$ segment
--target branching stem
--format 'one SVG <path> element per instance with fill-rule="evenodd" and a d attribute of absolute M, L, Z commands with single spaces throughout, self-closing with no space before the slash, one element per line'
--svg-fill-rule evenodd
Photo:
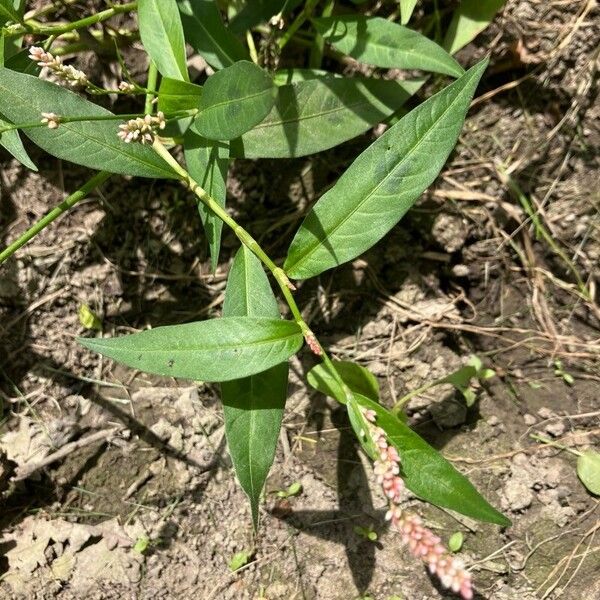
<path fill-rule="evenodd" d="M 157 137 L 153 144 L 154 150 L 168 163 L 179 176 L 183 185 L 195 194 L 199 200 L 233 231 L 243 245 L 247 247 L 265 266 L 272 274 L 278 284 L 295 321 L 299 326 L 305 338 L 312 338 L 318 346 L 321 358 L 346 395 L 347 401 L 352 398 L 351 392 L 340 376 L 328 355 L 302 316 L 301 312 L 291 292 L 291 282 L 282 268 L 277 266 L 248 231 L 239 224 L 210 196 L 177 161 Z"/>

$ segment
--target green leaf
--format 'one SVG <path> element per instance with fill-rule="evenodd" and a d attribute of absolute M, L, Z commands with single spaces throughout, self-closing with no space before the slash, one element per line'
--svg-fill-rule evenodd
<path fill-rule="evenodd" d="M 229 161 L 229 149 L 226 143 L 208 140 L 188 130 L 184 138 L 184 153 L 189 173 L 216 201 L 220 206 L 224 207 L 226 200 L 226 185 Z M 213 274 L 217 270 L 221 241 L 221 237 L 223 222 L 199 200 L 198 209 L 209 244 Z"/>
<path fill-rule="evenodd" d="M 0 0 L 0 25 L 4 25 L 5 23 L 10 21 L 17 23 L 21 20 L 18 12 L 15 7 L 13 0 Z"/>
<path fill-rule="evenodd" d="M 355 394 L 357 403 L 376 412 L 376 424 L 386 432 L 389 442 L 395 446 L 400 456 L 403 479 L 410 490 L 422 499 L 440 507 L 447 508 L 472 518 L 505 526 L 510 525 L 511 521 L 495 509 L 484 499 L 466 477 L 457 471 L 446 459 L 406 425 L 379 404 L 359 394 Z"/>
<path fill-rule="evenodd" d="M 457 552 L 461 549 L 464 542 L 464 535 L 460 532 L 455 532 L 449 539 L 448 543 L 448 547 L 451 552 Z"/>
<path fill-rule="evenodd" d="M 301 348 L 303 341 L 302 331 L 296 323 L 279 319 L 240 317 L 231 317 L 157 328 L 118 338 L 90 339 L 78 338 L 81 345 L 133 368 L 155 374 L 204 381 L 222 382 L 258 373 L 284 361 Z"/>
<path fill-rule="evenodd" d="M 337 371 L 352 392 L 359 393 L 377 402 L 379 395 L 379 385 L 374 375 L 365 368 L 355 363 L 344 361 L 332 361 Z M 343 404 L 346 402 L 345 394 L 335 378 L 333 377 L 323 362 L 313 367 L 307 374 L 307 379 L 310 385 L 322 393 L 336 399 Z"/>
<path fill-rule="evenodd" d="M 284 362 L 266 371 L 243 378 L 221 384 L 226 436 L 231 457 L 240 484 L 250 500 L 252 516 L 255 530 L 258 526 L 258 505 L 263 487 L 274 458 L 287 394 L 288 378 L 288 363 Z M 279 314 L 278 305 L 260 261 L 243 245 L 235 257 L 228 279 L 223 308 L 224 317 L 244 316 L 277 318 Z"/>
<path fill-rule="evenodd" d="M 411 17 L 418 0 L 400 0 L 401 21 L 402 25 L 406 25 L 409 21 Z"/>
<path fill-rule="evenodd" d="M 258 125 L 232 142 L 232 155 L 237 157 L 258 158 L 282 158 L 303 156 L 328 149 L 363 133 L 395 112 L 422 86 L 424 80 L 401 81 L 401 82 L 363 78 L 320 77 L 279 87 L 275 104 L 268 116 Z"/>
<path fill-rule="evenodd" d="M 23 133 L 44 150 L 56 157 L 97 170 L 101 169 L 110 172 L 143 177 L 176 178 L 176 174 L 151 148 L 136 144 L 126 144 L 117 137 L 118 121 L 81 121 L 61 124 L 58 129 L 52 130 L 46 127 L 24 129 Z M 61 116 L 94 117 L 112 115 L 109 111 L 60 86 L 33 76 L 15 72 L 5 68 L 0 68 L 0 113 L 15 124 L 40 121 L 42 112 L 53 112 Z"/>
<path fill-rule="evenodd" d="M 468 108 L 478 83 L 487 65 L 485 59 L 456 81 L 406 115 L 360 155 L 339 179 L 334 187 L 323 195 L 308 214 L 292 242 L 284 267 L 290 278 L 305 279 L 355 258 L 375 244 L 399 221 L 421 194 L 436 178 L 457 141 Z"/>
<path fill-rule="evenodd" d="M 284 499 L 292 497 L 299 495 L 303 490 L 303 485 L 299 482 L 294 482 L 285 490 L 281 490 L 277 491 L 277 497 Z"/>
<path fill-rule="evenodd" d="M 221 69 L 242 60 L 249 60 L 248 54 L 241 42 L 224 26 L 215 0 L 178 0 L 186 41 L 214 68 Z"/>
<path fill-rule="evenodd" d="M 289 68 L 287 69 L 280 69 L 273 74 L 273 80 L 276 85 L 281 86 L 306 81 L 323 78 L 342 78 L 344 77 L 340 74 L 319 69 L 299 68 Z"/>
<path fill-rule="evenodd" d="M 380 17 L 366 17 L 359 14 L 312 19 L 317 31 L 339 51 L 365 63 L 384 68 L 418 69 L 460 77 L 464 72 L 461 66 L 444 50 L 438 45 L 424 36 L 410 29 Z"/>
<path fill-rule="evenodd" d="M 496 14 L 505 3 L 505 0 L 461 0 L 458 8 L 454 11 L 453 16 L 445 37 L 443 46 L 451 55 L 469 43 L 492 22 Z"/>
<path fill-rule="evenodd" d="M 158 93 L 158 99 L 159 109 L 167 114 L 184 110 L 199 109 L 203 90 L 202 86 L 180 80 L 163 77 L 161 81 Z"/>
<path fill-rule="evenodd" d="M 158 70 L 163 76 L 186 81 L 190 81 L 187 69 L 185 43 L 182 24 L 176 0 L 138 0 L 138 17 L 141 40 L 151 59 L 155 63 Z"/>
<path fill-rule="evenodd" d="M 583 452 L 578 458 L 577 463 L 577 474 L 583 484 L 592 494 L 600 496 L 600 453 L 591 450 Z"/>
<path fill-rule="evenodd" d="M 231 559 L 228 564 L 229 569 L 233 572 L 235 572 L 249 563 L 253 555 L 253 551 L 240 551 L 235 554 Z"/>
<path fill-rule="evenodd" d="M 217 140 L 228 140 L 238 137 L 262 121 L 269 113 L 274 105 L 277 89 L 268 73 L 253 63 L 246 61 L 241 61 L 210 76 L 204 86 L 201 108 L 193 124 L 193 129 L 205 137 Z"/>
<path fill-rule="evenodd" d="M 78 311 L 78 315 L 80 324 L 86 329 L 101 331 L 102 329 L 102 323 L 100 319 L 91 309 L 87 304 L 80 304 Z"/>
<path fill-rule="evenodd" d="M 38 170 L 36 166 L 29 157 L 22 143 L 21 139 L 17 130 L 10 130 L 0 134 L 0 145 L 5 148 L 8 152 L 22 164 L 32 170 L 37 172 Z M 2 127 L 12 125 L 8 121 L 4 120 L 0 114 L 0 128 Z"/>

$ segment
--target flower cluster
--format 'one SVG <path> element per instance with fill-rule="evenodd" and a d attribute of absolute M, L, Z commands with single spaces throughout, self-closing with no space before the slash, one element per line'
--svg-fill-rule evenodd
<path fill-rule="evenodd" d="M 129 82 L 123 81 L 122 80 L 119 84 L 118 88 L 121 92 L 129 94 L 135 93 L 136 89 L 135 85 Z"/>
<path fill-rule="evenodd" d="M 120 125 L 118 135 L 125 143 L 138 142 L 144 144 L 153 142 L 155 137 L 159 131 L 165 128 L 166 124 L 165 118 L 163 113 L 160 111 L 155 115 L 148 114 L 143 117 L 132 119 Z"/>
<path fill-rule="evenodd" d="M 377 479 L 389 501 L 389 508 L 386 517 L 401 534 L 403 543 L 407 545 L 412 554 L 426 563 L 430 572 L 439 578 L 443 586 L 461 595 L 464 600 L 471 600 L 473 596 L 471 576 L 460 559 L 453 556 L 446 550 L 440 538 L 424 526 L 420 518 L 416 515 L 405 513 L 400 506 L 404 484 L 399 474 L 400 468 L 400 458 L 395 448 L 389 444 L 384 430 L 376 425 L 376 414 L 373 410 L 361 408 L 361 412 L 368 424 L 369 433 L 379 451 L 379 455 L 373 466 Z"/>
<path fill-rule="evenodd" d="M 85 87 L 90 83 L 86 74 L 70 65 L 64 65 L 60 57 L 54 55 L 40 47 L 33 46 L 29 48 L 29 55 L 30 59 L 38 63 L 39 66 L 48 68 L 51 73 L 59 80 L 67 83 L 72 87 Z"/>
<path fill-rule="evenodd" d="M 310 349 L 315 355 L 320 356 L 323 354 L 322 348 L 321 347 L 315 336 L 312 332 L 309 331 L 304 334 L 305 340 Z"/>

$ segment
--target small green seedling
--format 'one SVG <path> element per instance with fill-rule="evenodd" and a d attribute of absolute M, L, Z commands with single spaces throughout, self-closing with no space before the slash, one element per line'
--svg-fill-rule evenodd
<path fill-rule="evenodd" d="M 233 555 L 228 564 L 229 569 L 234 572 L 240 569 L 248 564 L 251 560 L 254 554 L 254 550 L 250 551 L 240 551 Z"/>
<path fill-rule="evenodd" d="M 368 527 L 357 526 L 359 525 L 354 526 L 354 532 L 361 537 L 371 542 L 375 542 L 378 540 L 378 536 L 377 532 L 373 529 L 373 524 L 369 524 Z"/>
<path fill-rule="evenodd" d="M 561 360 L 558 359 L 554 361 L 554 375 L 563 379 L 565 383 L 566 383 L 571 387 L 574 383 L 574 377 L 570 374 L 564 370 L 563 365 Z"/>
<path fill-rule="evenodd" d="M 283 499 L 300 495 L 303 490 L 302 484 L 299 482 L 294 482 L 285 490 L 278 490 L 276 493 L 277 497 Z"/>
<path fill-rule="evenodd" d="M 86 329 L 90 330 L 101 331 L 102 329 L 102 323 L 100 319 L 91 309 L 87 304 L 81 304 L 78 310 L 78 315 L 80 324 Z"/>

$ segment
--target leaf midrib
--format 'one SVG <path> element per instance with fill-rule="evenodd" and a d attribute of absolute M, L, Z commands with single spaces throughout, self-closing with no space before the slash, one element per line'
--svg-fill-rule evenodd
<path fill-rule="evenodd" d="M 287 269 L 288 272 L 302 264 L 322 245 L 324 240 L 332 235 L 368 201 L 387 180 L 418 148 L 429 135 L 437 123 L 443 119 L 447 113 L 455 104 L 467 86 L 466 84 L 456 97 L 431 126 L 425 135 L 420 138 L 405 154 L 402 160 L 398 162 L 395 166 L 369 193 L 354 209 L 327 233 L 325 238 L 318 240 L 306 254 L 293 264 L 293 266 Z"/>
<path fill-rule="evenodd" d="M 243 345 L 237 344 L 223 344 L 216 346 L 191 347 L 176 349 L 172 349 L 130 348 L 119 348 L 119 352 L 143 352 L 148 354 L 155 353 L 170 353 L 193 352 L 207 352 L 223 350 L 238 349 L 244 349 L 269 344 L 275 342 L 286 342 L 302 335 L 300 329 L 297 332 L 283 336 L 265 338 L 251 342 L 244 343 Z M 111 349 L 111 344 L 92 344 L 88 346 L 100 349 Z"/>
<path fill-rule="evenodd" d="M 255 131 L 259 129 L 266 129 L 270 127 L 276 127 L 290 123 L 301 122 L 306 120 L 318 118 L 319 117 L 328 115 L 348 109 L 364 106 L 371 106 L 372 102 L 365 100 L 363 101 L 357 101 L 356 103 L 343 105 L 329 110 L 298 117 L 299 118 L 292 118 L 285 120 L 282 119 L 277 121 L 263 122 L 254 127 L 251 131 Z"/>
<path fill-rule="evenodd" d="M 231 104 L 247 101 L 270 92 L 271 92 L 273 88 L 268 88 L 246 96 L 226 100 L 212 104 L 205 108 L 200 110 L 197 115 L 197 118 L 211 110 L 212 110 Z"/>

